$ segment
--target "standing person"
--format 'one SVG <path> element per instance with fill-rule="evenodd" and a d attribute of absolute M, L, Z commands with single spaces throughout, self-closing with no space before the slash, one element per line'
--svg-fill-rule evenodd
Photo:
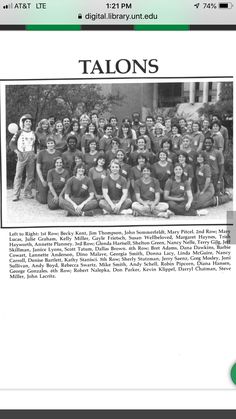
<path fill-rule="evenodd" d="M 195 121 L 194 121 L 192 125 L 191 141 L 191 145 L 192 149 L 198 152 L 202 150 L 204 139 L 204 135 L 200 130 L 200 126 L 199 122 Z"/>
<path fill-rule="evenodd" d="M 192 164 L 194 170 L 195 170 L 196 156 L 196 151 L 192 148 L 191 143 L 191 138 L 189 135 L 185 135 L 182 141 L 182 143 L 180 147 L 180 150 L 186 152 L 188 156 L 189 162 L 191 164 Z"/>
<path fill-rule="evenodd" d="M 98 136 L 99 140 L 103 137 L 105 133 L 104 128 L 106 126 L 107 122 L 105 118 L 106 117 L 99 117 L 98 122 Z"/>
<path fill-rule="evenodd" d="M 141 124 L 140 117 L 140 113 L 138 112 L 134 112 L 132 115 L 132 127 L 135 131 L 138 137 L 138 132 L 140 124 Z"/>
<path fill-rule="evenodd" d="M 197 209 L 206 208 L 214 204 L 213 198 L 215 193 L 213 184 L 211 180 L 211 171 L 210 167 L 208 163 L 208 159 L 207 155 L 203 150 L 197 153 L 196 178 L 197 188 L 197 192 L 194 196 L 194 203 L 195 203 L 194 207 Z"/>
<path fill-rule="evenodd" d="M 59 209 L 59 201 L 61 197 L 61 195 L 66 183 L 70 176 L 68 170 L 64 169 L 63 165 L 63 161 L 61 157 L 57 157 L 55 160 L 54 164 L 54 168 L 49 170 L 47 175 L 48 193 L 47 199 L 48 207 L 50 210 L 54 210 Z"/>
<path fill-rule="evenodd" d="M 192 184 L 192 181 L 194 177 L 194 172 L 192 164 L 191 165 L 189 161 L 188 154 L 184 151 L 180 151 L 177 156 L 177 162 L 182 165 L 183 171 L 183 176 L 184 182 L 186 179 L 189 183 L 191 187 Z"/>
<path fill-rule="evenodd" d="M 76 139 L 76 148 L 79 150 L 81 150 L 81 143 L 80 130 L 80 126 L 78 120 L 73 120 L 71 124 L 69 132 L 66 136 L 67 143 L 68 143 L 68 139 L 72 134 Z"/>
<path fill-rule="evenodd" d="M 104 214 L 121 214 L 123 215 L 132 214 L 131 205 L 132 201 L 128 197 L 128 193 L 127 182 L 125 178 L 120 175 L 120 166 L 117 160 L 112 160 L 110 164 L 110 174 L 103 180 L 102 187 L 103 195 L 104 199 L 100 200 L 99 205 L 102 209 Z"/>
<path fill-rule="evenodd" d="M 171 139 L 172 131 L 172 122 L 171 117 L 170 119 L 169 117 L 165 119 L 165 129 L 164 133 L 165 137 L 168 137 L 166 138 Z"/>
<path fill-rule="evenodd" d="M 155 126 L 154 134 L 151 141 L 151 149 L 154 154 L 157 154 L 161 149 L 161 147 L 163 140 L 167 140 L 168 142 L 168 138 L 164 136 L 164 126 L 160 125 L 162 124 L 157 123 Z"/>
<path fill-rule="evenodd" d="M 81 149 L 84 155 L 89 152 L 89 142 L 92 140 L 96 142 L 97 145 L 98 143 L 97 128 L 95 124 L 90 122 L 87 127 L 83 136 L 82 135 L 81 144 Z"/>
<path fill-rule="evenodd" d="M 172 174 L 173 172 L 173 167 L 172 163 L 168 162 L 167 157 L 168 159 L 168 154 L 165 150 L 160 150 L 160 151 L 157 155 L 157 162 L 152 165 L 152 177 L 153 177 L 159 181 L 160 187 L 160 193 L 163 194 L 166 182 Z"/>
<path fill-rule="evenodd" d="M 55 117 L 56 116 L 53 115 L 49 116 L 48 120 L 49 126 L 49 131 L 50 135 L 52 133 L 55 126 Z"/>
<path fill-rule="evenodd" d="M 111 149 L 111 144 L 113 136 L 112 135 L 112 127 L 110 124 L 106 124 L 104 128 L 104 134 L 100 140 L 99 143 L 99 150 L 104 152 L 105 153 Z"/>
<path fill-rule="evenodd" d="M 205 139 L 210 136 L 211 136 L 210 122 L 209 120 L 205 118 L 204 120 L 203 118 L 202 125 L 202 132 L 204 136 L 204 140 Z"/>
<path fill-rule="evenodd" d="M 95 110 L 91 112 L 90 119 L 92 123 L 96 125 L 96 126 L 98 130 L 98 112 Z"/>
<path fill-rule="evenodd" d="M 37 187 L 36 197 L 37 201 L 42 204 L 46 204 L 47 202 L 48 189 L 47 178 L 48 171 L 54 167 L 55 159 L 61 155 L 60 151 L 55 149 L 55 141 L 52 137 L 48 137 L 47 142 L 47 148 L 39 152 L 37 156 L 36 168 L 37 176 L 36 189 Z"/>
<path fill-rule="evenodd" d="M 141 137 L 144 138 L 145 138 L 146 146 L 148 150 L 151 150 L 151 140 L 148 134 L 148 131 L 146 125 L 142 123 L 141 122 L 137 131 L 136 148 L 137 146 L 137 139 Z"/>
<path fill-rule="evenodd" d="M 97 158 L 98 155 L 102 153 L 98 151 L 97 147 L 98 145 L 96 140 L 95 139 L 91 139 L 88 143 L 88 148 L 89 152 L 86 152 L 84 156 L 85 169 L 85 173 L 88 174 L 90 168 L 94 166 L 96 164 Z"/>
<path fill-rule="evenodd" d="M 180 118 L 178 122 L 179 123 L 180 131 L 181 135 L 184 136 L 187 132 L 187 123 L 185 118 Z"/>
<path fill-rule="evenodd" d="M 34 179 L 35 161 L 36 137 L 35 133 L 32 130 L 32 126 L 33 120 L 31 114 L 26 114 L 21 117 L 19 125 L 20 125 L 20 129 L 12 138 L 9 145 L 11 150 L 15 152 L 17 156 L 16 172 L 15 175 L 13 188 L 14 190 L 13 201 L 18 201 L 20 197 L 22 179 L 23 175 L 24 168 L 26 168 L 26 178 L 24 188 L 24 197 L 29 199 L 33 199 L 32 188 L 32 183 Z"/>
<path fill-rule="evenodd" d="M 182 141 L 182 137 L 179 132 L 179 126 L 177 124 L 173 124 L 171 130 L 171 134 L 170 138 L 172 143 L 172 150 L 175 152 L 179 150 Z"/>
<path fill-rule="evenodd" d="M 55 126 L 53 132 L 50 136 L 50 138 L 53 138 L 55 142 L 55 149 L 62 153 L 65 151 L 66 151 L 67 146 L 66 137 L 64 134 L 64 132 L 63 125 L 61 120 L 57 120 L 55 124 Z"/>
<path fill-rule="evenodd" d="M 133 166 L 135 165 L 137 160 L 137 156 L 140 154 L 145 155 L 150 164 L 152 164 L 153 163 L 155 159 L 155 155 L 147 149 L 146 139 L 145 135 L 144 137 L 139 137 L 137 141 L 137 149 L 130 154 L 129 162 L 131 166 Z"/>
<path fill-rule="evenodd" d="M 135 181 L 134 188 L 136 201 L 132 203 L 133 216 L 151 216 L 168 218 L 170 214 L 167 211 L 169 207 L 167 203 L 160 203 L 160 186 L 158 180 L 151 177 L 151 171 L 150 164 L 148 163 L 142 167 L 142 177 Z"/>
<path fill-rule="evenodd" d="M 72 177 L 73 166 L 75 158 L 75 156 L 78 156 L 82 158 L 83 155 L 81 151 L 76 148 L 77 146 L 77 138 L 74 134 L 70 133 L 67 138 L 67 151 L 66 151 L 62 153 L 62 157 L 64 164 L 64 168 L 68 170 L 69 173 Z"/>
<path fill-rule="evenodd" d="M 132 153 L 134 149 L 134 145 L 135 141 L 132 138 L 132 134 L 130 126 L 128 123 L 123 123 L 120 128 L 118 137 L 120 140 L 120 146 L 126 153 L 127 157 L 129 157 L 130 153 Z"/>
<path fill-rule="evenodd" d="M 47 139 L 50 134 L 49 123 L 47 119 L 41 119 L 39 122 L 35 132 L 37 137 L 37 146 L 38 150 L 41 150 L 46 149 L 46 143 Z"/>
<path fill-rule="evenodd" d="M 159 151 L 163 151 L 162 150 L 166 152 L 168 156 L 167 157 L 167 161 L 170 163 L 175 164 L 177 157 L 176 153 L 172 151 L 172 143 L 171 139 L 168 139 L 164 138 L 161 144 L 161 150 Z"/>
<path fill-rule="evenodd" d="M 108 123 L 109 121 L 109 123 L 112 127 L 112 136 L 114 137 L 118 137 L 119 130 L 118 125 L 118 120 L 116 116 L 112 115 L 109 120 Z"/>
<path fill-rule="evenodd" d="M 204 144 L 204 148 L 206 152 L 208 158 L 208 162 L 211 169 L 211 179 L 215 190 L 215 194 L 218 195 L 223 187 L 224 164 L 224 157 L 221 151 L 215 148 L 214 149 L 213 143 L 214 145 L 214 139 L 211 137 L 205 139 Z"/>
<path fill-rule="evenodd" d="M 132 126 L 132 122 L 130 118 L 126 116 L 126 118 L 125 116 L 122 120 L 122 124 L 127 123 L 129 126 L 131 131 L 132 139 L 134 143 L 134 145 L 137 138 L 137 135 L 135 130 L 134 130 Z"/>
<path fill-rule="evenodd" d="M 94 192 L 92 182 L 90 178 L 85 175 L 85 165 L 81 164 L 77 166 L 76 175 L 70 178 L 67 182 L 65 186 L 64 193 L 64 198 L 61 198 L 59 202 L 61 208 L 67 211 L 67 215 L 78 216 L 93 216 L 93 210 L 96 209 L 98 204 L 96 199 L 94 197 Z"/>
<path fill-rule="evenodd" d="M 228 129 L 226 127 L 222 125 L 222 121 L 220 119 L 217 115 L 213 114 L 212 117 L 212 123 L 217 122 L 220 124 L 221 128 L 220 127 L 220 132 L 222 135 L 224 139 L 224 150 L 222 151 L 227 152 L 228 150 L 228 146 L 229 138 Z"/>
<path fill-rule="evenodd" d="M 222 152 L 223 154 L 224 150 L 224 139 L 220 131 L 221 127 L 221 124 L 217 121 L 216 121 L 212 123 L 212 128 L 211 126 L 212 132 L 211 138 L 212 137 L 214 141 L 214 148 Z"/>
<path fill-rule="evenodd" d="M 193 197 L 192 192 L 190 186 L 188 182 L 183 180 L 183 169 L 181 165 L 177 163 L 174 168 L 174 174 L 172 178 L 168 179 L 165 185 L 164 194 L 164 200 L 168 202 L 169 208 L 174 214 L 178 215 L 191 216 L 200 215 L 192 206 L 193 201 Z"/>
<path fill-rule="evenodd" d="M 63 131 L 65 136 L 70 132 L 70 128 L 71 122 L 70 118 L 67 116 L 65 117 L 64 117 L 62 121 L 63 127 Z"/>
<path fill-rule="evenodd" d="M 115 137 L 113 137 L 111 143 L 111 149 L 106 152 L 105 155 L 106 167 L 108 167 L 111 161 L 116 158 L 117 152 L 120 146 L 120 142 L 119 138 Z"/>
<path fill-rule="evenodd" d="M 102 187 L 102 183 L 106 176 L 107 176 L 107 172 L 105 169 L 105 160 L 104 155 L 103 153 L 99 153 L 97 157 L 95 166 L 90 168 L 89 171 L 88 175 L 92 182 L 93 187 L 95 195 L 95 197 L 98 202 L 99 203 L 101 199 L 103 199 Z"/>

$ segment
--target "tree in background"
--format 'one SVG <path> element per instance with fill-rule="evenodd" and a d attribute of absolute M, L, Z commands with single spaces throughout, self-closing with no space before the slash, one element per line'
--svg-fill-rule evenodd
<path fill-rule="evenodd" d="M 82 84 L 78 85 L 72 84 L 63 84 L 57 85 L 50 84 L 46 85 L 11 85 L 6 87 L 6 127 L 13 122 L 19 125 L 19 120 L 22 115 L 30 112 L 35 122 L 33 129 L 35 129 L 38 122 L 43 118 L 47 118 L 52 115 L 59 119 L 65 116 L 74 116 L 78 117 L 83 113 L 89 113 L 95 109 L 101 114 L 108 112 L 112 104 L 121 105 L 124 97 L 118 93 L 115 95 L 103 93 L 101 85 L 95 84 Z M 6 129 L 7 153 L 7 175 L 8 181 L 12 182 L 14 176 L 16 161 L 15 153 L 11 152 L 7 147 L 12 136 Z"/>
<path fill-rule="evenodd" d="M 222 122 L 223 125 L 227 127 L 229 134 L 229 140 L 228 149 L 225 155 L 225 173 L 224 177 L 226 186 L 231 187 L 233 186 L 233 82 L 223 82 L 221 87 L 220 100 L 214 104 L 205 104 L 199 111 L 199 115 L 207 117 L 211 120 L 212 114 L 217 115 Z"/>

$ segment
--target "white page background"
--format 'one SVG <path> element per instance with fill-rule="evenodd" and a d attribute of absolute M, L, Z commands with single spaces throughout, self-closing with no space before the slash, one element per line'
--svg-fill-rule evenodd
<path fill-rule="evenodd" d="M 6 391 L 0 391 L 0 408 L 7 408 L 211 408 L 234 408 L 236 404 L 233 384 L 228 373 L 236 360 L 235 305 L 235 256 L 233 260 L 233 273 L 163 275 L 159 273 L 121 276 L 115 273 L 111 276 L 87 275 L 56 280 L 21 281 L 8 279 L 8 231 L 1 230 L 1 254 L 2 264 L 0 286 L 0 387 Z M 159 65 L 158 77 L 188 77 L 235 76 L 235 58 L 231 46 L 235 44 L 236 32 L 19 32 L 1 32 L 0 36 L 1 52 L 0 79 L 82 78 L 77 61 L 81 59 L 117 60 L 123 58 L 132 59 L 157 58 Z M 235 255 L 235 246 L 231 247 Z"/>

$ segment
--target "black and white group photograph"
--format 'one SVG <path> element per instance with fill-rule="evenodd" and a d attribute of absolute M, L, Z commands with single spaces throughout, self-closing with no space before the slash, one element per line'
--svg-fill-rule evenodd
<path fill-rule="evenodd" d="M 180 82 L 176 80 L 172 82 L 145 83 L 128 83 L 38 84 L 8 84 L 4 86 L 5 108 L 2 112 L 2 139 L 1 143 L 2 159 L 2 201 L 3 227 L 28 226 L 127 225 L 206 224 L 210 222 L 225 223 L 228 211 L 233 211 L 233 83 L 222 81 L 192 81 Z"/>

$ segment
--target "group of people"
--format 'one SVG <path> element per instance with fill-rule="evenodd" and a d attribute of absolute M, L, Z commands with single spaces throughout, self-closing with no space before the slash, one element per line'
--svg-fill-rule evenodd
<path fill-rule="evenodd" d="M 211 120 L 205 119 L 194 121 L 181 118 L 177 121 L 170 118 L 147 116 L 143 123 L 140 119 L 140 114 L 136 111 L 131 118 L 125 117 L 120 125 L 116 116 L 112 116 L 107 120 L 95 111 L 89 115 L 83 114 L 79 119 L 66 117 L 58 121 L 52 116 L 39 122 L 37 128 L 33 131 L 33 120 L 30 114 L 22 115 L 19 124 L 20 128 L 11 139 L 9 146 L 17 155 L 13 201 L 18 201 L 20 197 L 23 172 L 26 167 L 26 177 L 24 189 L 24 198 L 33 199 L 32 184 L 36 180 L 36 199 L 42 204 L 47 204 L 50 210 L 63 209 L 67 211 L 67 215 L 80 216 L 90 216 L 96 214 L 131 214 L 138 216 L 168 217 L 172 215 L 204 215 L 207 207 L 218 205 L 229 201 L 232 197 L 229 193 L 225 193 L 223 185 L 224 167 L 224 155 L 228 146 L 228 132 L 216 115 Z"/>

